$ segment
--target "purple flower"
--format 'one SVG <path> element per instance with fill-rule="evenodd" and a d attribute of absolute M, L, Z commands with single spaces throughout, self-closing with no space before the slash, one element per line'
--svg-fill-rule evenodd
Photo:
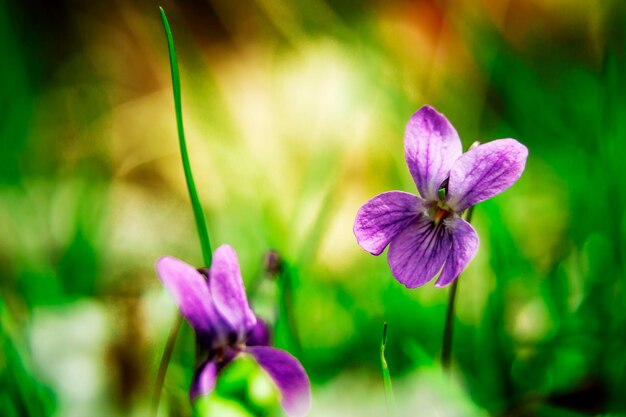
<path fill-rule="evenodd" d="M 201 395 L 209 394 L 214 388 L 219 372 L 240 354 L 250 355 L 270 375 L 281 394 L 281 405 L 289 416 L 303 416 L 307 414 L 311 404 L 310 383 L 304 368 L 293 356 L 284 351 L 267 346 L 269 341 L 269 334 L 265 323 L 256 317 L 248 304 L 236 253 L 229 245 L 222 245 L 215 251 L 210 269 L 197 270 L 193 267 L 173 257 L 162 257 L 157 263 L 156 267 L 159 277 L 178 305 L 183 316 L 195 330 L 199 351 L 204 354 L 200 363 L 195 372 L 190 390 L 192 400 Z"/>
<path fill-rule="evenodd" d="M 355 219 L 354 233 L 360 246 L 373 255 L 380 255 L 389 244 L 388 261 L 393 276 L 408 288 L 415 288 L 425 284 L 441 271 L 435 287 L 443 287 L 454 281 L 473 258 L 478 248 L 479 239 L 473 227 L 459 216 L 468 208 L 500 193 L 515 183 L 523 172 L 528 153 L 527 147 L 512 139 L 502 139 L 479 145 L 463 154 L 461 142 L 455 129 L 445 117 L 430 106 L 424 106 L 415 113 L 408 122 L 405 134 L 405 159 L 421 197 L 401 191 L 393 191 L 380 194 L 372 198 L 361 207 Z"/>

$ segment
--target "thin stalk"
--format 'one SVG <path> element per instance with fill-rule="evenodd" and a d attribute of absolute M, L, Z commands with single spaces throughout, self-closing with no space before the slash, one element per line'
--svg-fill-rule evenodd
<path fill-rule="evenodd" d="M 385 398 L 388 411 L 388 415 L 395 415 L 395 399 L 391 379 L 389 369 L 385 357 L 385 348 L 387 340 L 387 322 L 384 322 L 383 329 L 383 333 L 381 341 L 380 354 L 381 366 L 383 378 L 384 386 Z"/>
<path fill-rule="evenodd" d="M 180 149 L 187 187 L 193 209 L 197 230 L 201 245 L 204 262 L 207 267 L 211 266 L 212 253 L 206 220 L 200 201 L 198 197 L 191 169 L 186 145 L 183 122 L 181 98 L 181 91 L 179 71 L 172 33 L 166 16 L 164 10 L 160 7 L 160 11 L 168 43 L 172 80 L 177 127 Z"/>
<path fill-rule="evenodd" d="M 453 330 L 454 307 L 458 283 L 458 279 L 453 282 L 453 283 L 450 289 L 448 301 L 448 305 L 445 324 L 441 362 L 443 369 L 449 370 L 450 366 L 452 342 Z"/>
<path fill-rule="evenodd" d="M 442 346 L 442 350 L 441 363 L 444 370 L 449 371 L 450 367 L 453 335 L 454 315 L 454 309 L 456 296 L 460 275 L 452 284 L 449 295 Z M 474 206 L 472 206 L 467 210 L 465 219 L 468 223 L 471 222 Z"/>
<path fill-rule="evenodd" d="M 170 362 L 177 338 L 179 332 L 182 324 L 182 315 L 178 313 L 175 321 L 170 331 L 161 359 L 156 379 L 152 400 L 152 413 L 155 417 L 157 415 L 159 403 L 169 362 Z"/>
<path fill-rule="evenodd" d="M 278 281 L 279 289 L 279 307 L 280 315 L 284 319 L 289 331 L 289 337 L 292 343 L 292 347 L 295 351 L 296 357 L 302 357 L 302 349 L 296 320 L 294 314 L 293 278 L 293 271 L 290 265 L 283 261 L 281 262 L 283 263 Z"/>

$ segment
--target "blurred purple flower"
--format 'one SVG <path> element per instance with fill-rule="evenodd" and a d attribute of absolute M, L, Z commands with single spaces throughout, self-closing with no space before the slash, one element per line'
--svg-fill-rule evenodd
<path fill-rule="evenodd" d="M 408 122 L 405 134 L 405 159 L 421 197 L 401 191 L 393 191 L 380 194 L 372 198 L 361 207 L 357 214 L 354 226 L 354 233 L 360 246 L 373 255 L 380 255 L 389 244 L 388 260 L 393 276 L 408 288 L 414 288 L 426 284 L 441 270 L 435 287 L 443 287 L 454 281 L 473 258 L 478 248 L 479 239 L 473 227 L 459 216 L 463 211 L 476 204 L 500 193 L 515 183 L 523 173 L 528 153 L 527 147 L 512 139 L 502 139 L 479 145 L 463 154 L 461 142 L 455 129 L 445 117 L 430 106 L 424 106 L 415 113 Z"/>
<path fill-rule="evenodd" d="M 294 417 L 306 415 L 311 405 L 310 382 L 302 365 L 289 353 L 269 346 L 269 332 L 264 322 L 256 318 L 248 303 L 236 253 L 229 245 L 222 245 L 215 251 L 210 269 L 197 270 L 193 267 L 173 257 L 163 257 L 157 262 L 156 267 L 159 277 L 178 305 L 183 316 L 195 330 L 198 346 L 203 355 L 200 365 L 196 369 L 190 390 L 192 400 L 201 395 L 209 394 L 214 388 L 219 372 L 240 354 L 249 354 L 269 374 L 281 393 L 281 405 L 288 415 Z"/>

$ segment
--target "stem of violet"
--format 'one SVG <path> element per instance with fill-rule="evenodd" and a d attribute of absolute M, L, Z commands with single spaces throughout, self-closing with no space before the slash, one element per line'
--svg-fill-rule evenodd
<path fill-rule="evenodd" d="M 187 151 L 182 114 L 180 78 L 173 38 L 167 17 L 162 7 L 159 8 L 167 38 L 170 62 L 177 128 L 181 155 L 188 193 L 190 198 L 202 251 L 205 266 L 210 267 L 212 259 L 212 250 L 205 217 L 202 206 L 198 197 Z M 158 412 L 158 408 L 167 370 L 182 323 L 182 317 L 179 312 L 171 329 L 162 355 L 157 374 L 152 400 L 152 412 L 155 417 Z"/>
<path fill-rule="evenodd" d="M 155 417 L 157 416 L 158 408 L 168 366 L 172 356 L 174 348 L 182 323 L 182 315 L 178 313 L 174 323 L 171 328 L 168 337 L 161 359 L 158 370 L 153 394 L 151 408 L 152 406 L 152 413 Z"/>
<path fill-rule="evenodd" d="M 292 348 L 297 357 L 302 357 L 302 349 L 296 320 L 294 314 L 294 307 L 293 284 L 294 278 L 293 274 L 297 272 L 290 265 L 283 261 L 283 266 L 278 277 L 279 297 L 279 319 L 284 319 L 288 331 L 289 337 L 292 343 L 291 349 Z"/>
<path fill-rule="evenodd" d="M 444 370 L 449 371 L 450 367 L 453 335 L 454 315 L 454 308 L 458 284 L 460 276 L 452 283 L 452 285 L 450 289 L 445 324 L 442 347 L 441 363 Z M 474 206 L 472 206 L 467 210 L 465 219 L 468 223 L 471 222 Z"/>

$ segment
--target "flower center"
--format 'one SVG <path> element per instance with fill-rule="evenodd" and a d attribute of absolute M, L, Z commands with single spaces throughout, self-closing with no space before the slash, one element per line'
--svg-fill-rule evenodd
<path fill-rule="evenodd" d="M 434 224 L 436 225 L 440 224 L 440 222 L 446 218 L 451 214 L 450 211 L 449 211 L 442 207 L 438 206 L 435 213 L 434 218 Z"/>
<path fill-rule="evenodd" d="M 445 219 L 454 215 L 454 210 L 442 201 L 431 201 L 428 205 L 428 217 L 432 220 L 434 225 L 437 226 Z"/>
<path fill-rule="evenodd" d="M 215 358 L 218 363 L 223 361 L 225 357 L 225 348 L 223 347 L 221 347 L 217 349 L 215 353 Z"/>

